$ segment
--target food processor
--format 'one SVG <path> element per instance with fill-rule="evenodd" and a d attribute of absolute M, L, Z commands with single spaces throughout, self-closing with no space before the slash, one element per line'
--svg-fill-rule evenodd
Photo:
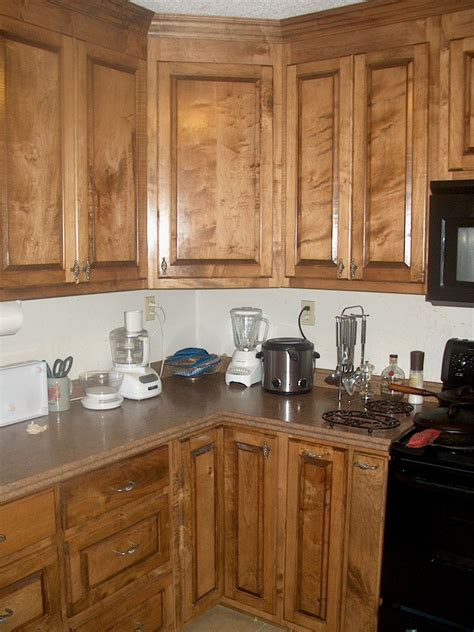
<path fill-rule="evenodd" d="M 262 310 L 258 308 L 248 307 L 232 308 L 230 311 L 232 323 L 234 343 L 236 347 L 225 375 L 225 382 L 228 386 L 231 382 L 241 383 L 248 387 L 261 382 L 261 362 L 256 356 L 256 347 L 266 340 L 269 326 L 269 322 L 266 318 L 262 317 Z M 265 330 L 262 339 L 259 338 L 262 323 L 265 323 Z"/>
<path fill-rule="evenodd" d="M 139 400 L 153 397 L 159 395 L 162 390 L 161 380 L 157 373 L 149 365 L 149 347 L 150 339 L 147 331 L 143 329 L 143 312 L 138 310 L 124 312 L 124 327 L 118 328 L 111 331 L 109 336 L 113 363 L 115 370 L 123 373 L 123 380 L 120 386 L 119 392 L 124 398 Z"/>

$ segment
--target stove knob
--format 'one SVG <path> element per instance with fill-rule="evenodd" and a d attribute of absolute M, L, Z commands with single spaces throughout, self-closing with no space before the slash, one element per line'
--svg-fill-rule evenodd
<path fill-rule="evenodd" d="M 298 386 L 302 388 L 306 388 L 308 384 L 307 379 L 305 378 L 303 378 L 298 381 Z"/>
<path fill-rule="evenodd" d="M 281 387 L 281 380 L 277 378 L 273 378 L 272 381 L 272 385 L 274 388 L 278 388 Z"/>

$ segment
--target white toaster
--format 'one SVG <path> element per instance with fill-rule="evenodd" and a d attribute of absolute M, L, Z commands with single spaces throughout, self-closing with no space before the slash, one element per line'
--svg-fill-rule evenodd
<path fill-rule="evenodd" d="M 49 414 L 48 413 L 47 371 L 45 361 L 29 361 L 0 367 L 0 426 L 3 426 Z"/>

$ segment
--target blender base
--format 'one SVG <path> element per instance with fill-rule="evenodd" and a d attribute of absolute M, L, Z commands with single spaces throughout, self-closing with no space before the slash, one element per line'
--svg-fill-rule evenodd
<path fill-rule="evenodd" d="M 225 383 L 228 385 L 232 383 L 240 383 L 247 387 L 249 387 L 257 383 L 261 383 L 262 372 L 261 371 L 261 364 L 260 360 L 256 358 L 256 351 L 246 351 L 236 350 L 228 367 L 225 374 Z"/>

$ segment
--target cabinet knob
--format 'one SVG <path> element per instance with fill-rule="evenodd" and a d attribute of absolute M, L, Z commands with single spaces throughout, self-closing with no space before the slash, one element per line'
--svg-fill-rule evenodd
<path fill-rule="evenodd" d="M 90 281 L 91 275 L 91 270 L 92 266 L 89 260 L 86 260 L 82 269 L 83 273 L 84 271 L 86 281 Z"/>
<path fill-rule="evenodd" d="M 0 543 L 1 543 L 5 542 L 7 538 L 4 534 L 0 534 Z"/>
<path fill-rule="evenodd" d="M 345 268 L 344 264 L 342 260 L 343 259 L 339 259 L 337 266 L 337 277 L 340 278 L 342 277 L 343 272 Z"/>
<path fill-rule="evenodd" d="M 360 462 L 354 462 L 354 467 L 356 467 L 363 470 L 369 470 L 373 471 L 378 469 L 380 467 L 377 465 L 370 465 L 366 463 Z"/>
<path fill-rule="evenodd" d="M 138 485 L 133 481 L 128 481 L 127 484 L 122 487 L 117 487 L 119 488 L 112 487 L 112 491 L 119 493 L 127 493 L 132 491 Z"/>
<path fill-rule="evenodd" d="M 267 460 L 268 460 L 271 450 L 271 449 L 267 441 L 265 441 L 262 450 L 264 459 Z"/>
<path fill-rule="evenodd" d="M 354 279 L 356 275 L 356 272 L 358 268 L 354 260 L 351 260 L 350 269 L 350 275 L 351 279 Z"/>
<path fill-rule="evenodd" d="M 79 264 L 78 259 L 74 260 L 73 266 L 69 270 L 73 273 L 74 279 L 75 284 L 79 284 L 80 267 Z"/>
<path fill-rule="evenodd" d="M 164 274 L 166 274 L 168 265 L 164 256 L 162 259 L 161 266 L 160 266 L 163 273 Z"/>
<path fill-rule="evenodd" d="M 11 609 L 6 607 L 5 609 L 4 607 L 4 613 L 0 615 L 0 624 L 8 623 L 7 622 L 7 621 L 14 613 Z"/>

